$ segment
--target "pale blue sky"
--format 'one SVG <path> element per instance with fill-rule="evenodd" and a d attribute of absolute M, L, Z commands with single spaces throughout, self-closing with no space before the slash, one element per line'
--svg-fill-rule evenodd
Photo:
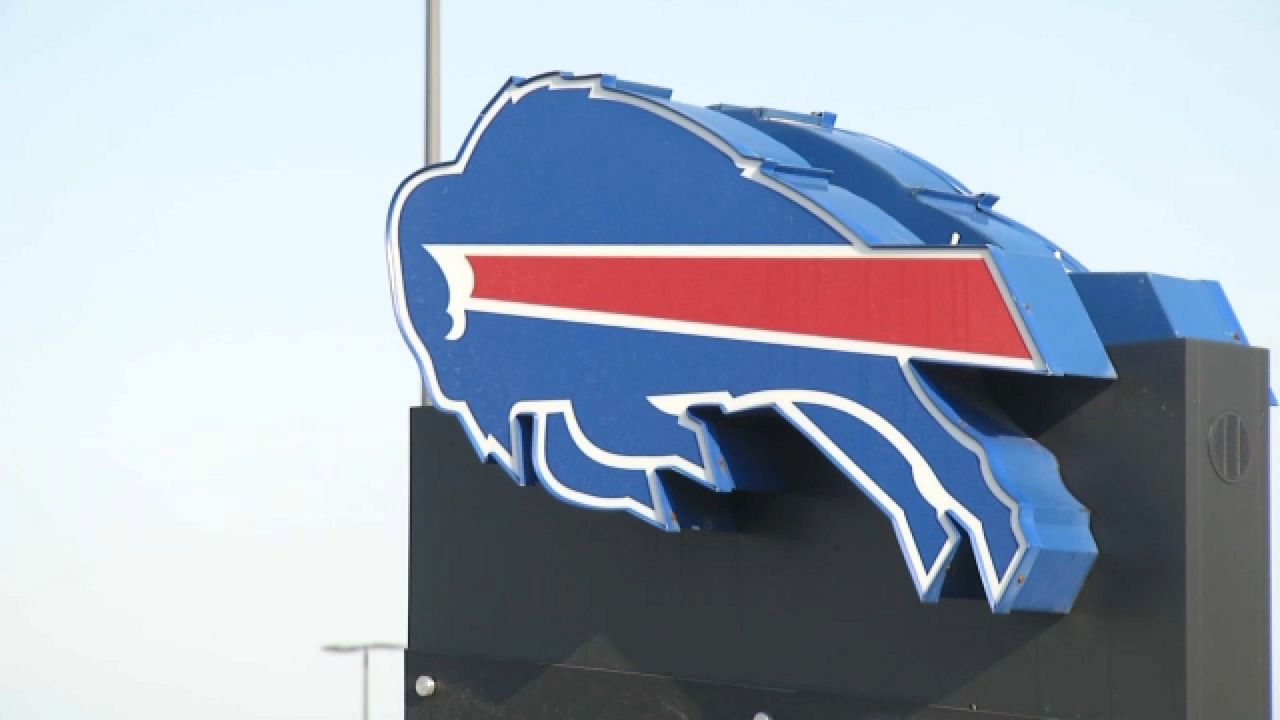
<path fill-rule="evenodd" d="M 358 711 L 358 662 L 317 652 L 325 641 L 404 639 L 407 408 L 417 396 L 414 366 L 396 331 L 386 285 L 382 234 L 390 193 L 421 159 L 422 8 L 418 2 L 0 2 L 0 607 L 0 717 L 10 718 L 350 718 Z M 1001 194 L 1000 209 L 1046 234 L 1094 269 L 1138 269 L 1221 280 L 1256 345 L 1276 346 L 1280 337 L 1275 194 L 1280 182 L 1280 2 L 1018 2 L 469 2 L 444 0 L 443 146 L 452 155 L 474 116 L 507 76 L 556 69 L 606 73 L 674 88 L 677 99 L 836 111 L 843 127 L 875 134 L 933 161 L 975 189 Z M 374 659 L 375 718 L 399 717 L 399 672 L 395 659 Z"/>

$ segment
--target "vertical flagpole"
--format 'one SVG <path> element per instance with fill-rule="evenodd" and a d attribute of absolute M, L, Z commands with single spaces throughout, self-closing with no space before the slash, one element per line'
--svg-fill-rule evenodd
<path fill-rule="evenodd" d="M 430 165 L 440 161 L 439 120 L 440 91 L 439 14 L 439 0 L 426 0 L 425 57 L 425 112 L 424 116 L 425 152 L 425 164 Z M 431 406 L 431 400 L 424 385 L 421 389 L 421 406 Z"/>
<path fill-rule="evenodd" d="M 439 0 L 426 0 L 425 116 L 425 163 L 429 165 L 439 161 L 439 99 L 440 81 L 439 68 L 440 64 L 439 43 Z"/>

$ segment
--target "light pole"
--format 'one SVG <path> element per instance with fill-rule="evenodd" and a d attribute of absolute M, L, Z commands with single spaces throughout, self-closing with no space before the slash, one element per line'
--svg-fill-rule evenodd
<path fill-rule="evenodd" d="M 403 651 L 405 646 L 393 643 L 365 643 L 361 644 L 330 644 L 322 647 L 322 652 L 341 653 L 361 653 L 362 661 L 362 720 L 369 720 L 369 694 L 368 690 L 369 682 L 369 653 L 374 650 Z"/>
<path fill-rule="evenodd" d="M 432 165 L 440 161 L 440 112 L 440 66 L 439 31 L 440 25 L 439 0 L 426 0 L 425 12 L 426 18 L 425 29 L 424 144 L 424 159 L 426 165 Z M 421 404 L 426 407 L 432 405 L 425 384 L 421 386 Z"/>
<path fill-rule="evenodd" d="M 424 158 L 427 166 L 440 161 L 440 39 L 439 0 L 426 0 L 425 83 L 425 108 L 424 125 L 425 137 Z"/>

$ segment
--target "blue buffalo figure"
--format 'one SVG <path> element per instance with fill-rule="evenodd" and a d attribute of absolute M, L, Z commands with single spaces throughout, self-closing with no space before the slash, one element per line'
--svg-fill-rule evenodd
<path fill-rule="evenodd" d="M 428 167 L 404 181 L 388 216 L 388 257 L 396 313 L 433 405 L 457 417 L 481 458 L 498 463 L 521 485 L 535 482 L 563 501 L 587 508 L 622 511 L 670 532 L 708 524 L 686 488 L 706 494 L 777 489 L 787 470 L 761 462 L 770 446 L 735 432 L 733 418 L 771 416 L 789 423 L 883 511 L 892 524 L 919 597 L 936 602 L 956 550 L 970 549 L 992 611 L 1069 611 L 1097 554 L 1086 509 L 1064 487 L 1054 455 L 983 404 L 930 370 L 945 366 L 1054 377 L 1115 378 L 1103 343 L 1177 335 L 1242 338 L 1218 285 L 1139 275 L 1093 275 L 1051 242 L 992 210 L 996 196 L 972 193 L 939 169 L 883 141 L 834 128 L 834 115 L 678 103 L 665 89 L 599 76 L 552 74 L 510 81 L 483 111 L 455 161 Z M 1124 321 L 1098 320 L 1115 301 L 1136 308 Z M 1188 319 L 1168 307 L 1196 307 Z"/>

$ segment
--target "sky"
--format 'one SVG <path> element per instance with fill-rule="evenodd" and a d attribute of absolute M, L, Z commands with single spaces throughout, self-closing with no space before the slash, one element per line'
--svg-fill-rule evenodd
<path fill-rule="evenodd" d="M 325 642 L 405 641 L 408 409 L 417 399 L 416 368 L 396 329 L 387 286 L 383 232 L 388 203 L 398 182 L 423 164 L 423 10 L 421 2 L 50 2 L 0 0 L 0 718 L 246 718 L 351 718 L 359 709 L 359 660 L 319 652 Z M 442 0 L 442 147 L 452 157 L 475 116 L 508 76 L 546 71 L 603 72 L 674 89 L 676 100 L 837 112 L 840 126 L 881 137 L 932 161 L 975 190 L 1001 194 L 1000 210 L 1040 231 L 1094 270 L 1145 270 L 1222 282 L 1254 344 L 1275 347 L 1280 339 L 1274 194 L 1280 185 L 1280 2 L 993 2 L 980 5 L 940 2 L 470 2 Z M 373 717 L 400 717 L 399 658 L 373 658 Z"/>

